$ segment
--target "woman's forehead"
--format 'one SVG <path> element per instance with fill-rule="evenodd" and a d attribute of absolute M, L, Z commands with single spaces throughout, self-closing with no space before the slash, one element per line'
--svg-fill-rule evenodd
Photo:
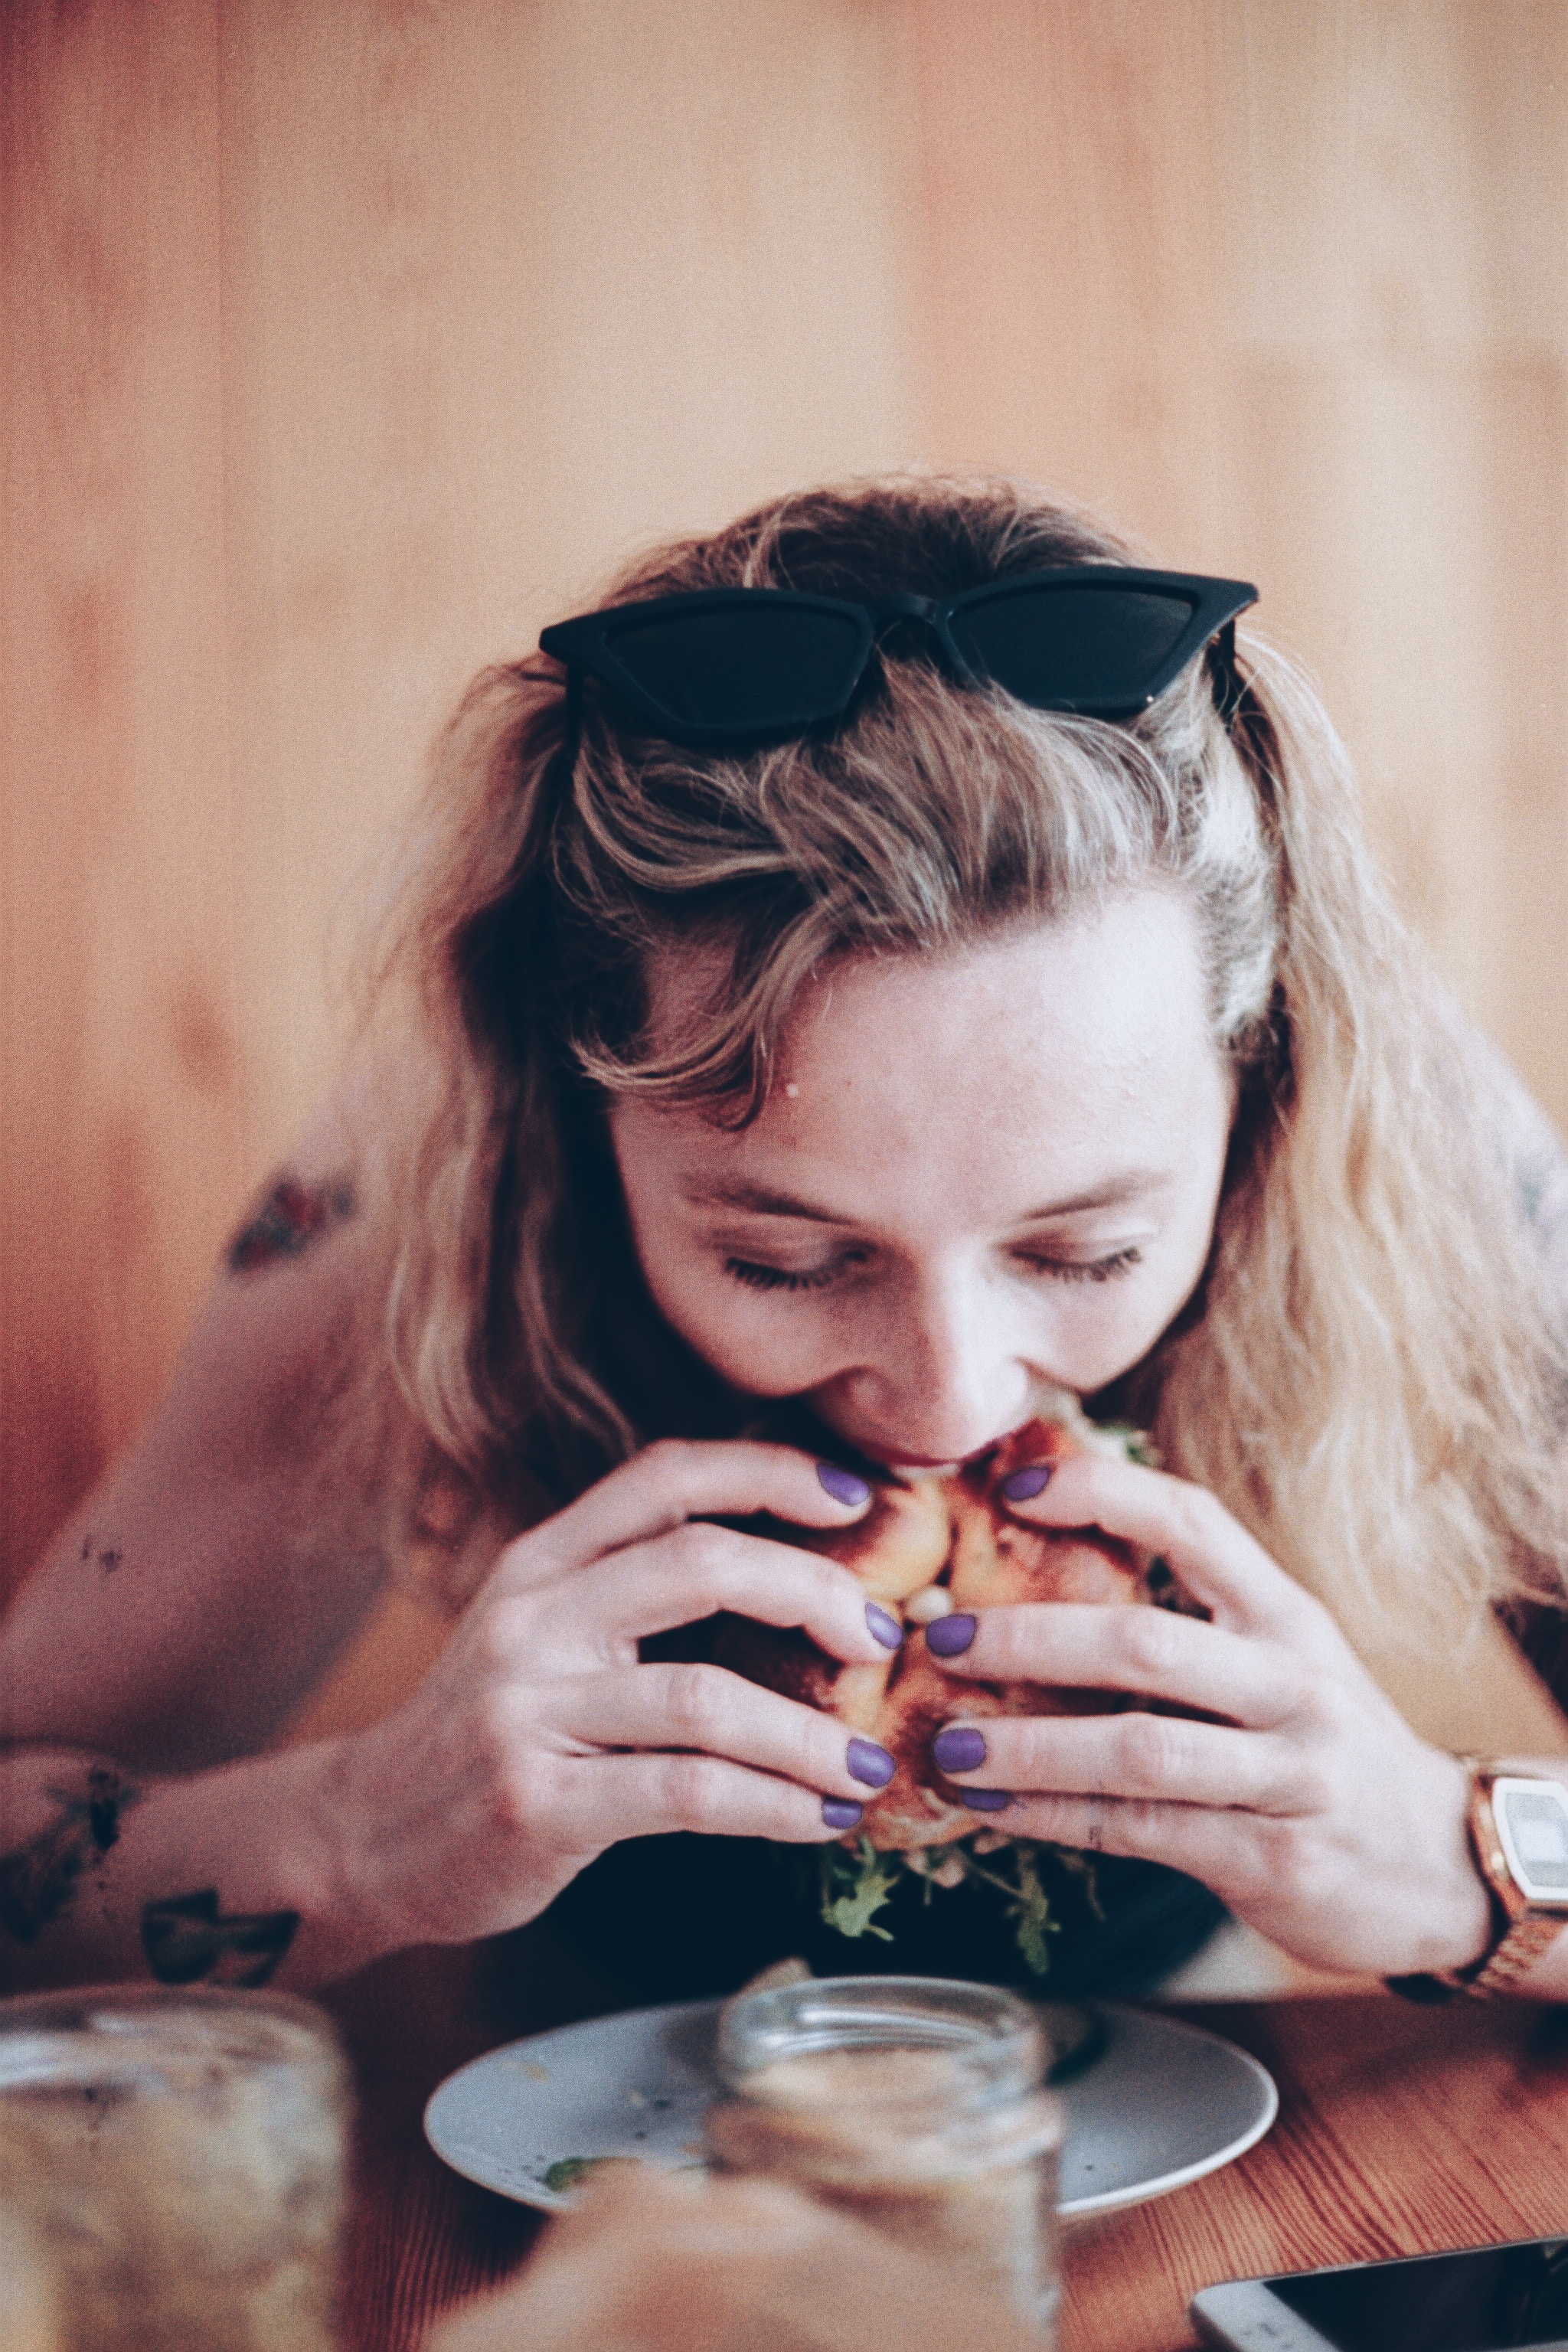
<path fill-rule="evenodd" d="M 1047 1183 L 1068 1198 L 1141 1175 L 1180 1172 L 1184 1124 L 1198 1120 L 1206 1139 L 1216 1104 L 1228 1115 L 1228 1085 L 1211 1039 L 1197 929 L 1184 895 L 1164 887 L 1124 890 L 1064 920 L 1016 928 L 952 953 L 860 956 L 842 961 L 809 986 L 782 1042 L 765 1108 L 750 1127 L 732 1132 L 700 1111 L 640 1113 L 616 1119 L 624 1137 L 656 1118 L 683 1167 L 764 1189 L 793 1172 L 843 1197 L 847 1175 L 860 1186 L 890 1171 L 936 1182 L 945 1164 L 985 1155 L 1004 1190 Z M 684 986 L 706 989 L 702 976 L 686 974 Z"/>
<path fill-rule="evenodd" d="M 864 1063 L 876 1043 L 933 1066 L 967 1065 L 975 1054 L 1044 1055 L 1078 1066 L 1084 1077 L 1148 1061 L 1163 1047 L 1206 1044 L 1208 1025 L 1199 935 L 1186 895 L 1173 888 L 1152 886 L 1117 890 L 1058 919 L 1015 924 L 952 950 L 847 958 L 807 988 L 780 1048 L 780 1066 L 786 1082 L 801 1084 L 823 1067 Z"/>

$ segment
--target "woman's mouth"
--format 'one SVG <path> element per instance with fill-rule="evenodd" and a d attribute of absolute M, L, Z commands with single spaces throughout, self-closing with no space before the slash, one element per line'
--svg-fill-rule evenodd
<path fill-rule="evenodd" d="M 982 1444 L 956 1456 L 933 1456 L 905 1448 L 897 1442 L 841 1426 L 831 1413 L 822 1413 L 823 1420 L 866 1459 L 882 1466 L 893 1476 L 951 1476 L 992 1454 L 1038 1415 L 1051 1416 L 1066 1403 L 1076 1404 L 1078 1392 L 1038 1378 L 1033 1383 L 1026 1405 L 1007 1426 Z"/>
<path fill-rule="evenodd" d="M 954 1475 L 968 1465 L 984 1457 L 1004 1443 L 1008 1432 L 1000 1434 L 960 1457 L 938 1458 L 904 1451 L 895 1446 L 858 1439 L 854 1441 L 858 1451 L 879 1463 L 895 1476 L 909 1475 L 929 1475 L 933 1474 Z"/>

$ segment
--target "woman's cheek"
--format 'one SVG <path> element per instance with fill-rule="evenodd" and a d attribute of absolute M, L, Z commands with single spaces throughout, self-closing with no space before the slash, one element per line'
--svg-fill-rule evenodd
<path fill-rule="evenodd" d="M 1190 1286 L 1176 1286 L 1135 1274 L 1100 1284 L 1073 1285 L 1073 1295 L 1042 1307 L 1039 1321 L 1042 1340 L 1035 1354 L 1056 1380 L 1088 1395 L 1125 1374 L 1144 1359 L 1161 1338 L 1190 1294 Z"/>
<path fill-rule="evenodd" d="M 822 1369 L 832 1354 L 826 1327 L 837 1318 L 823 1316 L 821 1299 L 809 1294 L 754 1292 L 708 1265 L 666 1265 L 649 1267 L 647 1276 L 655 1305 L 680 1338 L 731 1384 L 749 1393 L 785 1396 L 815 1385 L 825 1374 Z"/>
<path fill-rule="evenodd" d="M 711 1367 L 743 1392 L 772 1397 L 793 1396 L 816 1389 L 851 1364 L 854 1351 L 835 1348 L 809 1309 L 798 1318 L 787 1312 L 796 1302 L 785 1298 L 784 1315 L 776 1311 L 727 1316 L 721 1324 L 682 1334 Z"/>

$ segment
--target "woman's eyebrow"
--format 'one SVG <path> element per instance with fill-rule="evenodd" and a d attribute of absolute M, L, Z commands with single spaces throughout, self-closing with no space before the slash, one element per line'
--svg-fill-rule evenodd
<path fill-rule="evenodd" d="M 746 1213 L 806 1220 L 844 1226 L 857 1222 L 852 1216 L 743 1179 L 717 1179 L 709 1181 L 697 1180 L 681 1187 L 688 1204 L 701 1208 L 727 1208 Z M 1145 1199 L 1169 1188 L 1172 1179 L 1168 1170 L 1130 1170 L 1074 1196 L 1030 1210 L 1017 1220 L 1019 1227 Z"/>
<path fill-rule="evenodd" d="M 1157 1169 L 1127 1171 L 1073 1196 L 1033 1209 L 1018 1221 L 1022 1223 L 1040 1223 L 1144 1199 L 1169 1190 L 1173 1181 L 1171 1171 Z"/>
<path fill-rule="evenodd" d="M 689 1205 L 700 1207 L 725 1207 L 754 1214 L 782 1216 L 837 1224 L 851 1223 L 854 1220 L 829 1209 L 742 1179 L 694 1182 L 682 1186 L 683 1196 Z"/>

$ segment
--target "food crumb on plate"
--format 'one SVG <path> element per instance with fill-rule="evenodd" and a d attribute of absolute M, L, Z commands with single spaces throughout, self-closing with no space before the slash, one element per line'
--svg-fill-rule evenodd
<path fill-rule="evenodd" d="M 550 2164 L 543 2176 L 543 2187 L 557 2193 L 567 2191 L 580 2185 L 589 2174 L 611 2168 L 639 2167 L 644 2161 L 641 2158 L 624 2156 L 574 2157 L 558 2159 Z"/>

